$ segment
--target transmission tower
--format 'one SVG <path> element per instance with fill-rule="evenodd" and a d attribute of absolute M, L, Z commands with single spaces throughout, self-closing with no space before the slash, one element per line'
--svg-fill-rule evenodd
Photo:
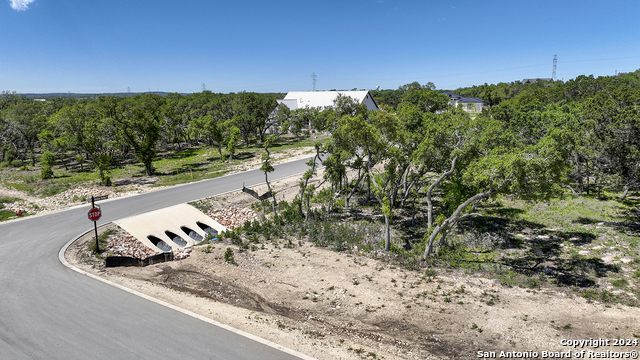
<path fill-rule="evenodd" d="M 204 82 L 202 85 L 202 91 L 204 92 L 206 89 L 206 85 Z"/>
<path fill-rule="evenodd" d="M 552 80 L 555 81 L 556 81 L 556 75 L 557 59 L 557 55 L 554 55 L 553 62 Z"/>
<path fill-rule="evenodd" d="M 313 72 L 311 78 L 312 76 L 313 86 L 313 90 L 315 93 L 316 89 L 316 81 L 317 77 L 315 73 L 316 72 Z"/>

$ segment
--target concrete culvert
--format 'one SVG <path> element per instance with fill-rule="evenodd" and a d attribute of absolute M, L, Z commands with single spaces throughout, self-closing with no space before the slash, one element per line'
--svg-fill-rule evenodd
<path fill-rule="evenodd" d="M 204 240 L 204 238 L 200 235 L 188 227 L 182 226 L 181 229 L 182 231 L 195 241 L 198 242 L 200 242 Z"/>
<path fill-rule="evenodd" d="M 150 235 L 146 237 L 157 247 L 161 250 L 165 252 L 169 252 L 172 251 L 172 247 L 162 240 L 154 236 Z"/>
<path fill-rule="evenodd" d="M 207 225 L 198 221 L 198 222 L 195 223 L 206 233 L 212 236 L 214 236 L 218 235 L 218 231 Z"/>

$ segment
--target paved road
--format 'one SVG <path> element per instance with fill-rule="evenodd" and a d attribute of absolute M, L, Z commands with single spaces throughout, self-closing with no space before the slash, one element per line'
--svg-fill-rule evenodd
<path fill-rule="evenodd" d="M 58 252 L 66 242 L 93 226 L 86 216 L 88 206 L 36 217 L 31 217 L 0 225 L 0 359 L 159 359 L 296 359 L 296 357 L 183 314 L 75 272 L 63 266 L 58 259 Z M 257 170 L 120 199 L 100 202 L 103 214 L 98 224 L 141 213 L 241 188 L 243 181 L 248 187 L 264 182 L 264 175 Z M 304 171 L 306 159 L 279 165 L 269 179 L 279 179 Z"/>

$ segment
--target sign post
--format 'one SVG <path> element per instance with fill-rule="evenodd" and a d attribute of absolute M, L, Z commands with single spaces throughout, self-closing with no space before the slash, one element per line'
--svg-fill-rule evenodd
<path fill-rule="evenodd" d="M 102 195 L 98 196 L 92 196 L 91 198 L 87 198 L 87 202 L 92 204 L 97 201 L 102 200 L 108 199 L 108 195 Z"/>
<path fill-rule="evenodd" d="M 99 220 L 101 216 L 101 211 L 99 206 L 96 207 L 94 198 L 92 195 L 91 199 L 91 203 L 92 207 L 88 213 L 88 219 L 94 222 L 94 228 L 96 241 L 95 246 L 95 253 L 100 253 L 99 243 L 97 229 L 97 220 Z"/>

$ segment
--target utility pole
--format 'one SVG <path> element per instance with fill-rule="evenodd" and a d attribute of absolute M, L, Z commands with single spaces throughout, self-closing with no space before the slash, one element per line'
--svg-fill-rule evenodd
<path fill-rule="evenodd" d="M 311 78 L 312 76 L 313 86 L 313 90 L 315 93 L 316 89 L 316 81 L 317 77 L 315 73 L 316 72 L 313 72 Z"/>
<path fill-rule="evenodd" d="M 556 75 L 557 59 L 557 55 L 554 55 L 553 62 L 552 80 L 555 81 L 556 81 Z"/>

